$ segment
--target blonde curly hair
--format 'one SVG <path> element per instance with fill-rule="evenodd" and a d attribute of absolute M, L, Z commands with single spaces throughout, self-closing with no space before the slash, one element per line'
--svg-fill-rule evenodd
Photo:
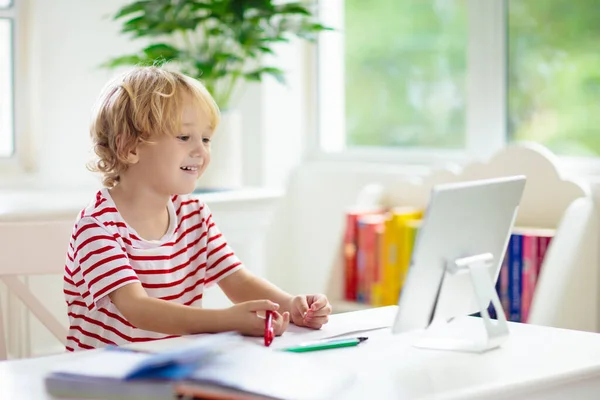
<path fill-rule="evenodd" d="M 145 66 L 134 68 L 109 81 L 103 89 L 94 108 L 90 132 L 97 159 L 88 164 L 88 168 L 103 175 L 102 183 L 109 188 L 117 185 L 121 174 L 128 169 L 128 154 L 139 144 L 144 142 L 149 143 L 154 135 L 168 134 L 175 135 L 180 129 L 183 100 L 185 94 L 191 95 L 194 102 L 201 107 L 210 120 L 210 125 L 213 130 L 217 127 L 220 117 L 219 108 L 206 88 L 197 80 L 177 72 L 168 70 L 164 67 Z"/>

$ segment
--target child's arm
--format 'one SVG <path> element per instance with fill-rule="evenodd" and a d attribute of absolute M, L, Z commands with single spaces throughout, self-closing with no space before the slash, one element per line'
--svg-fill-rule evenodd
<path fill-rule="evenodd" d="M 266 280 L 259 277 L 253 274 L 245 268 L 241 268 L 235 272 L 219 281 L 219 286 L 231 301 L 235 303 L 260 299 L 268 299 L 280 305 L 278 312 L 283 313 L 288 312 L 290 315 L 290 321 L 296 325 L 309 327 L 317 329 L 328 322 L 328 317 L 332 311 L 331 306 L 326 296 L 322 295 L 304 295 L 292 296 Z"/>
<path fill-rule="evenodd" d="M 241 268 L 235 272 L 219 281 L 218 285 L 232 302 L 237 303 L 254 300 L 263 299 L 268 299 L 280 305 L 279 311 L 281 313 L 286 311 L 290 312 L 291 301 L 294 297 L 266 280 L 255 275 L 245 268 Z"/>
<path fill-rule="evenodd" d="M 213 310 L 194 308 L 176 303 L 149 297 L 140 283 L 131 283 L 113 291 L 109 295 L 111 301 L 129 322 L 137 328 L 149 331 L 178 335 L 185 334 L 191 334 L 200 332 L 211 333 L 225 331 L 233 329 L 232 324 L 224 310 Z"/>
<path fill-rule="evenodd" d="M 212 333 L 228 331 L 238 331 L 244 334 L 261 336 L 264 331 L 264 321 L 256 315 L 256 312 L 269 310 L 276 311 L 279 307 L 267 299 L 243 303 L 227 309 L 201 309 L 154 298 L 148 296 L 140 283 L 131 283 L 113 291 L 108 295 L 116 307 L 130 323 L 140 329 L 167 334 L 180 335 L 202 333 Z M 277 335 L 281 334 L 287 326 L 277 323 L 275 327 Z"/>

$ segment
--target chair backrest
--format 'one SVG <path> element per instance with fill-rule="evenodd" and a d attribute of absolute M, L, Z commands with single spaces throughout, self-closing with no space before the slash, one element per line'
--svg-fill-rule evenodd
<path fill-rule="evenodd" d="M 72 233 L 74 220 L 57 220 L 50 221 L 0 222 L 0 242 L 2 258 L 0 264 L 0 276 L 15 275 L 25 275 L 62 274 L 64 270 L 67 247 Z"/>
<path fill-rule="evenodd" d="M 67 329 L 64 324 L 60 322 L 44 304 L 44 300 L 35 296 L 20 278 L 37 275 L 62 275 L 65 267 L 66 251 L 72 232 L 74 220 L 57 220 L 50 221 L 0 222 L 0 279 L 7 287 L 9 296 L 15 296 L 20 299 L 27 309 L 62 343 L 66 342 Z M 0 360 L 7 358 L 7 332 L 3 324 L 2 307 L 0 303 Z M 15 321 L 9 321 L 7 328 Z M 31 340 L 27 337 L 22 340 Z M 61 296 L 62 292 L 55 295 Z"/>

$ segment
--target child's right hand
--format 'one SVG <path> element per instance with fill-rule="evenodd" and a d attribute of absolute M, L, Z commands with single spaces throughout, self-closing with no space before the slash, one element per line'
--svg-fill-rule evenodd
<path fill-rule="evenodd" d="M 290 317 L 289 312 L 284 312 L 283 315 L 277 312 L 279 305 L 268 300 L 256 300 L 239 303 L 226 310 L 228 318 L 235 330 L 246 336 L 263 336 L 265 331 L 265 322 L 264 315 L 267 310 L 273 311 L 273 327 L 275 335 L 279 336 L 283 334 L 289 325 Z M 260 313 L 263 317 L 259 316 Z"/>

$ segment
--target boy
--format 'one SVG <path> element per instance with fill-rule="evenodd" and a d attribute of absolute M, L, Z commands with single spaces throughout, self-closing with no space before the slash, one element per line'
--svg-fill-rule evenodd
<path fill-rule="evenodd" d="M 268 310 L 275 311 L 274 328 L 276 335 L 282 335 L 289 323 L 318 329 L 327 322 L 331 307 L 325 295 L 291 296 L 268 282 L 251 274 L 237 258 L 214 223 L 208 205 L 186 196 L 194 190 L 196 182 L 210 162 L 210 140 L 219 120 L 219 110 L 207 90 L 197 80 L 158 67 L 138 67 L 108 83 L 101 95 L 92 121 L 91 134 L 97 159 L 92 169 L 102 173 L 104 186 L 77 219 L 67 254 L 64 285 L 70 323 L 66 349 L 70 351 L 159 339 L 187 334 L 237 331 L 245 335 L 262 336 L 264 331 L 264 319 L 258 316 Z M 217 283 L 234 305 L 226 309 L 201 309 L 204 286 Z"/>

